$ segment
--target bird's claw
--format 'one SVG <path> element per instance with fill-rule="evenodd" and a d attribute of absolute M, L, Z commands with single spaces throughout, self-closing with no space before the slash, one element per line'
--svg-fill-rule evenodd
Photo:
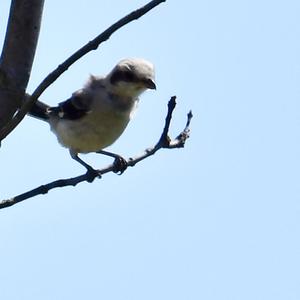
<path fill-rule="evenodd" d="M 100 178 L 102 177 L 100 171 L 96 170 L 91 167 L 91 168 L 88 169 L 86 173 L 87 178 L 87 182 L 91 183 L 92 182 L 93 182 L 96 177 Z"/>
<path fill-rule="evenodd" d="M 114 161 L 113 166 L 114 167 L 113 172 L 119 175 L 123 174 L 123 172 L 127 169 L 128 165 L 127 161 L 122 157 L 121 156 L 117 156 Z"/>

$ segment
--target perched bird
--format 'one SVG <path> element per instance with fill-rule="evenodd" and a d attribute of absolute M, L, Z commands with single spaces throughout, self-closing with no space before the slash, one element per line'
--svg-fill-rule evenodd
<path fill-rule="evenodd" d="M 78 156 L 79 153 L 86 153 L 95 152 L 114 157 L 115 171 L 123 173 L 127 166 L 126 161 L 119 155 L 102 150 L 111 145 L 118 139 L 125 129 L 139 101 L 138 97 L 147 89 L 156 89 L 154 68 L 153 64 L 143 59 L 122 59 L 107 76 L 101 77 L 91 75 L 89 79 L 83 88 L 73 93 L 70 98 L 54 107 L 49 106 L 40 101 L 36 102 L 29 114 L 34 117 L 40 119 L 49 123 L 60 144 L 69 149 L 71 157 L 85 167 L 92 181 L 97 176 L 102 176 Z"/>

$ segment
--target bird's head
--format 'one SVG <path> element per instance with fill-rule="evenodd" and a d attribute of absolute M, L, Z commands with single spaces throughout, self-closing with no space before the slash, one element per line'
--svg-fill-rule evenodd
<path fill-rule="evenodd" d="M 108 77 L 111 88 L 114 93 L 120 96 L 131 97 L 135 98 L 148 89 L 156 89 L 155 80 L 155 73 L 153 64 L 143 59 L 134 59 L 124 59 L 119 62 L 109 74 Z"/>

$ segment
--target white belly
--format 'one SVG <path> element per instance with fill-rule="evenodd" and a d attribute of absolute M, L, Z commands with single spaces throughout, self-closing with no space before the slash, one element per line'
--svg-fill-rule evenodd
<path fill-rule="evenodd" d="M 116 114 L 108 113 L 99 115 L 91 113 L 78 120 L 58 120 L 52 124 L 52 130 L 57 136 L 59 142 L 64 146 L 78 153 L 96 152 L 107 147 L 116 141 L 125 129 L 130 119 L 129 114 Z"/>

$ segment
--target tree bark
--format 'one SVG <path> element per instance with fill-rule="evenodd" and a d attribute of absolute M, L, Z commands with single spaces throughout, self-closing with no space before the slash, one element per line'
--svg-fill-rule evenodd
<path fill-rule="evenodd" d="M 3 128 L 11 119 L 21 105 L 29 79 L 35 53 L 40 30 L 41 20 L 43 10 L 44 0 L 12 0 L 6 34 L 3 48 L 0 60 L 0 128 Z"/>

